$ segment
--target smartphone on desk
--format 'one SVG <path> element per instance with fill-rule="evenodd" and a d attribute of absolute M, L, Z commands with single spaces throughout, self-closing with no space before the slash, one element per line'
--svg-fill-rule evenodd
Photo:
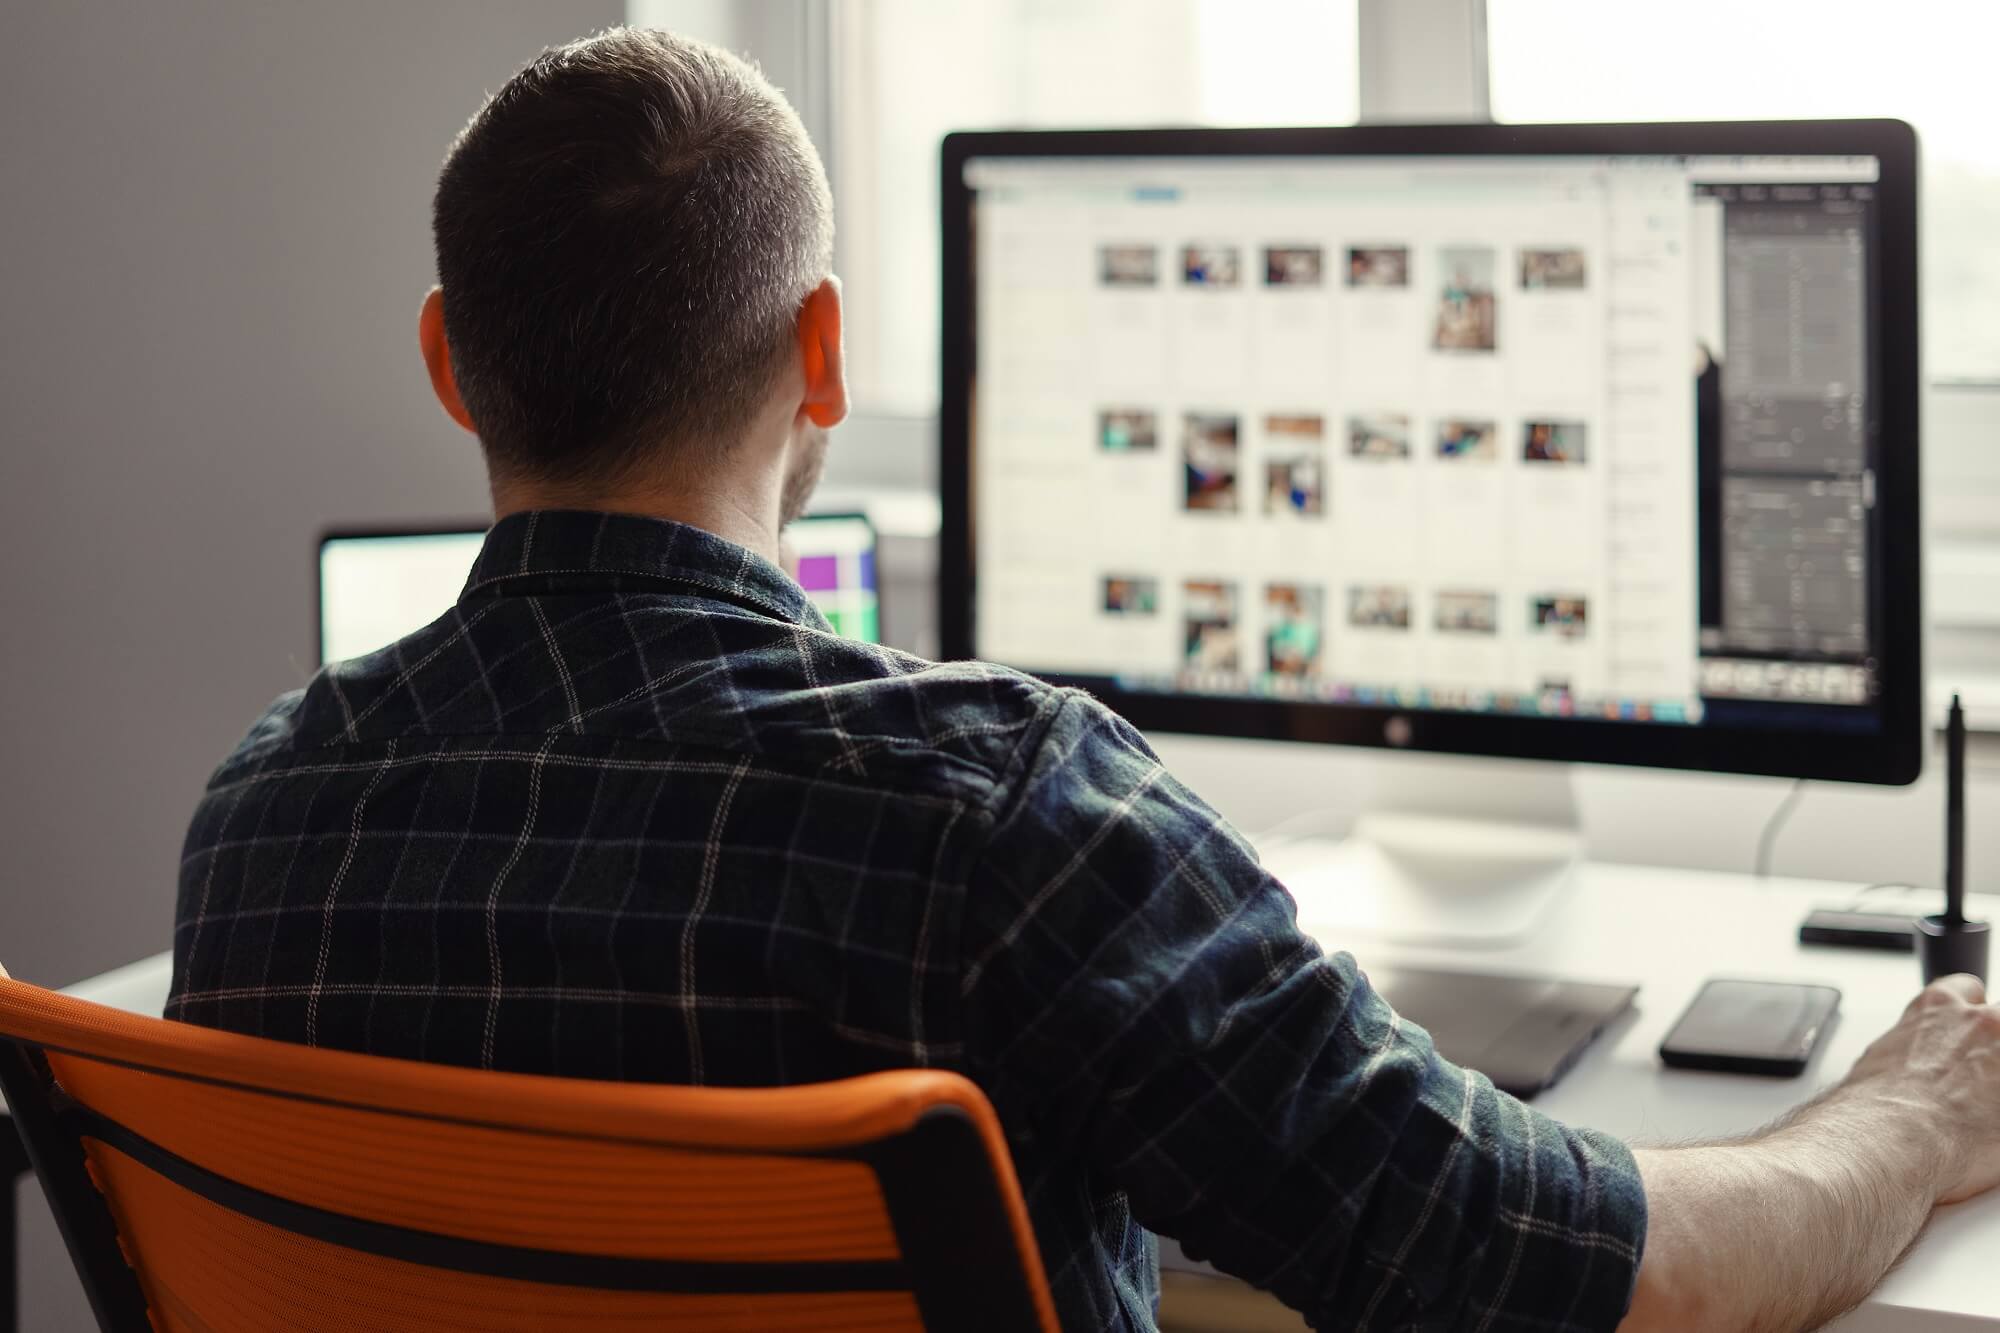
<path fill-rule="evenodd" d="M 1837 1014 L 1841 992 L 1831 986 L 1719 979 L 1708 980 L 1659 1047 L 1662 1061 L 1672 1067 L 1788 1077 L 1803 1073 L 1815 1048 Z"/>

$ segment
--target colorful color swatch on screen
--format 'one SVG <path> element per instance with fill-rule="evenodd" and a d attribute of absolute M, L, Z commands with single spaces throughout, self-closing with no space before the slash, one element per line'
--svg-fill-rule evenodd
<path fill-rule="evenodd" d="M 825 516 L 803 518 L 790 527 L 789 538 L 798 555 L 797 580 L 838 634 L 866 642 L 881 642 L 874 528 L 860 517 Z"/>

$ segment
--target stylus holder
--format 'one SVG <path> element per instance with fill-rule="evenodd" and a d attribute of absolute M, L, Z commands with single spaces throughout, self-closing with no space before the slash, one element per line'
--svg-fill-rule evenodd
<path fill-rule="evenodd" d="M 1981 921 L 1965 921 L 1951 926 L 1941 914 L 1917 917 L 1915 932 L 1925 983 L 1953 973 L 1968 973 L 1985 981 L 1989 952 L 1989 923 Z"/>

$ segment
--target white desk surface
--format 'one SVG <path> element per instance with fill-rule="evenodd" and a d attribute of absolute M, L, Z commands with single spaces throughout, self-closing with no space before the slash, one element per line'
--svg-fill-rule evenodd
<path fill-rule="evenodd" d="M 171 982 L 172 954 L 166 951 L 86 979 L 63 989 L 62 993 L 130 1012 L 158 1018 L 164 1008 Z"/>
<path fill-rule="evenodd" d="M 1468 970 L 1560 974 L 1577 980 L 1638 983 L 1635 1011 L 1604 1034 L 1557 1085 L 1534 1100 L 1534 1107 L 1565 1122 L 1600 1129 L 1645 1146 L 1740 1134 L 1763 1125 L 1844 1075 L 1868 1043 L 1893 1023 L 1922 984 L 1916 955 L 1801 946 L 1795 937 L 1800 919 L 1812 907 L 1852 903 L 1856 886 L 1633 866 L 1586 865 L 1572 894 L 1523 947 L 1480 952 L 1371 946 L 1365 939 L 1321 937 L 1325 947 L 1348 949 L 1366 970 L 1372 958 Z M 1804 1076 L 1783 1080 L 1667 1069 L 1657 1059 L 1658 1044 L 1705 979 L 1714 976 L 1827 983 L 1842 990 L 1841 1015 Z M 1939 1212 L 1922 1240 L 1863 1307 L 1833 1326 L 1845 1333 L 1919 1333 L 2000 1326 L 2000 1283 L 1994 1260 L 2000 1253 L 2000 1192 Z M 1895 895 L 1870 894 L 1866 905 L 1895 911 Z"/>
<path fill-rule="evenodd" d="M 1763 1125 L 1845 1073 L 1869 1041 L 1889 1026 L 1921 985 L 1915 955 L 1801 947 L 1795 939 L 1799 920 L 1810 907 L 1851 902 L 1854 886 L 1642 867 L 1584 866 L 1574 892 L 1527 945 L 1479 952 L 1373 947 L 1364 939 L 1322 939 L 1326 947 L 1350 949 L 1363 963 L 1398 961 L 1472 970 L 1556 973 L 1576 979 L 1639 984 L 1636 1010 L 1598 1040 L 1561 1082 L 1533 1103 L 1547 1114 L 1647 1145 L 1740 1134 Z M 1659 1064 L 1655 1048 L 1704 979 L 1713 976 L 1825 982 L 1842 989 L 1841 1017 L 1804 1077 L 1787 1080 L 1669 1070 Z M 1844 1333 L 1939 1333 L 2000 1327 L 2000 1279 L 1995 1278 L 1995 1256 L 2000 1254 L 2000 1191 L 1939 1212 L 1923 1240 L 1864 1306 L 1834 1326 Z M 136 1012 L 159 1014 L 169 985 L 170 957 L 163 953 L 69 987 L 68 993 Z M 1892 906 L 1893 900 L 1871 894 L 1868 906 Z"/>

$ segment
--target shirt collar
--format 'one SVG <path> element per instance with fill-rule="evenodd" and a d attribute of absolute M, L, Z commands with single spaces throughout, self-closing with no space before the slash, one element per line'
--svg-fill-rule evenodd
<path fill-rule="evenodd" d="M 619 513 L 535 509 L 506 516 L 489 531 L 460 599 L 557 586 L 573 588 L 629 587 L 633 580 L 657 583 L 662 591 L 677 591 L 719 599 L 785 622 L 823 630 L 828 623 L 796 582 L 776 566 L 751 551 L 693 526 L 665 520 Z"/>

